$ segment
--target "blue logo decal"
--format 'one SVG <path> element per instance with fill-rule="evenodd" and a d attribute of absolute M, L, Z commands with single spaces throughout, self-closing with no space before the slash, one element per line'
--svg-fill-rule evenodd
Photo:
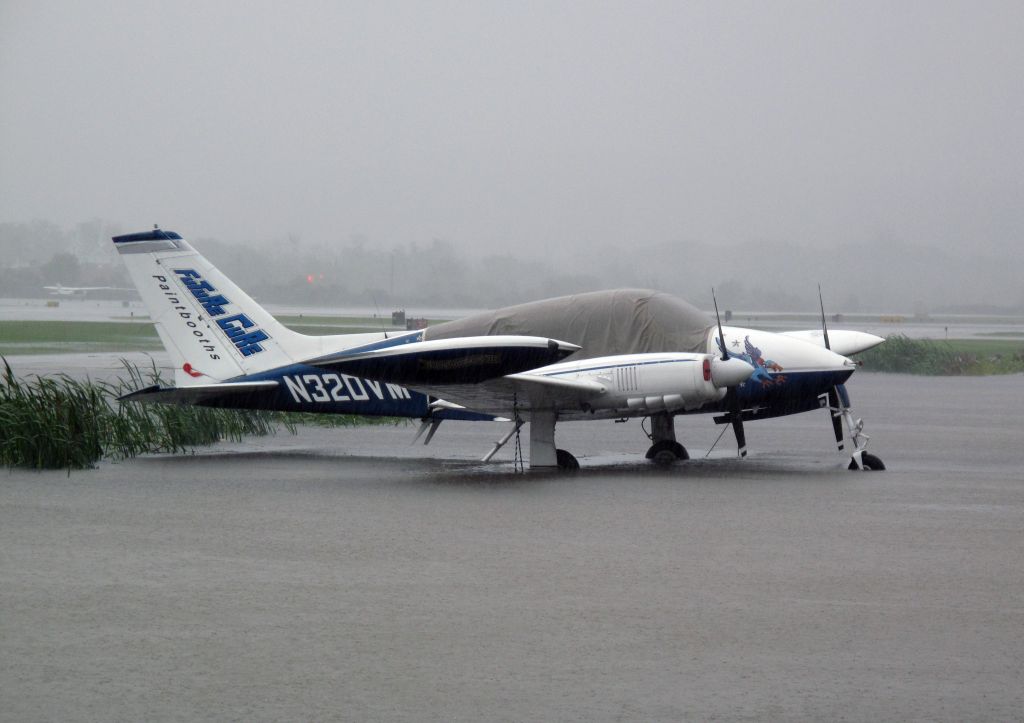
<path fill-rule="evenodd" d="M 265 350 L 259 343 L 270 338 L 265 332 L 257 328 L 254 322 L 242 313 L 217 320 L 218 325 L 243 356 L 248 356 Z M 179 279 L 211 317 L 219 317 L 227 313 L 225 307 L 231 302 L 197 272 L 191 269 L 174 269 Z"/>
<path fill-rule="evenodd" d="M 218 325 L 223 329 L 228 337 L 245 357 L 264 350 L 258 343 L 266 340 L 270 337 L 261 330 L 257 329 L 248 333 L 246 329 L 252 329 L 255 325 L 245 314 L 238 314 L 233 316 L 217 320 Z"/>
<path fill-rule="evenodd" d="M 218 316 L 226 313 L 223 306 L 231 302 L 222 295 L 211 296 L 210 292 L 216 293 L 216 289 L 206 281 L 194 270 L 175 270 L 184 284 L 211 316 Z"/>

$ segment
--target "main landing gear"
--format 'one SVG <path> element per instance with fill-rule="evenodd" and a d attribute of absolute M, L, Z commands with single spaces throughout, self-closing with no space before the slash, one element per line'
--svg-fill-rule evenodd
<path fill-rule="evenodd" d="M 566 450 L 556 448 L 554 442 L 554 431 L 556 419 L 556 412 L 549 410 L 534 410 L 530 413 L 529 468 L 556 468 L 567 471 L 578 470 L 580 466 L 578 460 Z M 517 464 L 521 457 L 518 448 L 518 433 L 525 421 L 516 414 L 516 420 L 512 430 L 501 439 L 497 441 L 492 449 L 481 461 L 487 462 L 515 435 L 517 439 Z"/>
<path fill-rule="evenodd" d="M 678 461 L 690 459 L 684 446 L 675 440 L 674 419 L 668 412 L 661 412 L 651 415 L 651 431 L 648 436 L 653 443 L 645 455 L 647 459 L 660 466 L 668 466 Z"/>
<path fill-rule="evenodd" d="M 563 449 L 556 449 L 556 460 L 558 469 L 569 471 L 578 470 L 580 467 L 578 460 L 570 453 Z"/>

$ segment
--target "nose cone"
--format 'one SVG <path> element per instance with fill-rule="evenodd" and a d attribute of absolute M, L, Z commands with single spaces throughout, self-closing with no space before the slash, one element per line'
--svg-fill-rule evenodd
<path fill-rule="evenodd" d="M 738 358 L 731 358 L 724 360 L 719 357 L 713 357 L 711 364 L 711 381 L 718 388 L 737 386 L 747 380 L 755 371 L 752 365 Z"/>

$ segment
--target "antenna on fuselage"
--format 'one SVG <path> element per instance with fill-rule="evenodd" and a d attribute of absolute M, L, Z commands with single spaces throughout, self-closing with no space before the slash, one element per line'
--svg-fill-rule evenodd
<path fill-rule="evenodd" d="M 373 292 L 370 292 L 371 300 L 373 301 L 375 308 L 375 315 L 380 321 L 381 330 L 386 340 L 388 338 L 388 334 L 387 330 L 384 325 L 384 321 L 380 311 L 380 308 L 375 295 Z"/>

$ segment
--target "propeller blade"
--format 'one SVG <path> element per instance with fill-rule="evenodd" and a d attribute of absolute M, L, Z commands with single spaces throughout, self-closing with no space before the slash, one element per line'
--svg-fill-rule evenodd
<path fill-rule="evenodd" d="M 844 448 L 844 438 L 842 424 L 842 420 L 838 413 L 839 407 L 839 394 L 836 387 L 831 387 L 828 393 L 828 399 L 830 410 L 831 419 L 838 450 L 842 451 Z M 826 349 L 831 349 L 826 320 L 820 282 L 818 288 L 822 327 L 824 339 L 824 344 Z"/>
<path fill-rule="evenodd" d="M 839 395 L 836 387 L 832 387 L 828 393 L 828 398 L 833 428 L 838 450 L 842 451 L 844 448 L 844 437 L 842 424 L 842 420 L 838 412 L 839 406 Z"/>
<path fill-rule="evenodd" d="M 739 396 L 735 387 L 730 387 L 727 392 L 727 402 L 729 409 L 730 420 L 732 425 L 737 444 L 738 452 L 740 457 L 744 457 L 747 455 L 745 433 L 742 417 L 742 410 L 740 405 Z"/>
<path fill-rule="evenodd" d="M 820 283 L 818 284 L 819 298 L 819 302 L 821 310 L 822 327 L 823 331 L 825 348 L 830 350 L 831 349 L 824 309 Z"/>
<path fill-rule="evenodd" d="M 723 329 L 714 290 L 712 287 L 712 293 L 718 329 L 719 335 L 718 333 L 719 346 L 722 353 L 722 360 L 725 361 L 729 359 L 726 347 Z"/>
<path fill-rule="evenodd" d="M 736 385 L 727 387 L 725 402 L 733 429 L 737 444 L 739 456 L 743 457 L 747 456 L 745 433 L 742 417 L 742 410 L 737 385 L 750 376 L 743 368 L 744 375 L 742 380 L 737 381 Z M 721 361 L 728 363 L 739 361 L 734 359 L 730 361 L 727 351 L 723 328 L 714 290 L 712 287 L 712 293 L 718 329 L 719 346 L 722 353 Z M 726 376 L 723 372 L 722 376 Z"/>

